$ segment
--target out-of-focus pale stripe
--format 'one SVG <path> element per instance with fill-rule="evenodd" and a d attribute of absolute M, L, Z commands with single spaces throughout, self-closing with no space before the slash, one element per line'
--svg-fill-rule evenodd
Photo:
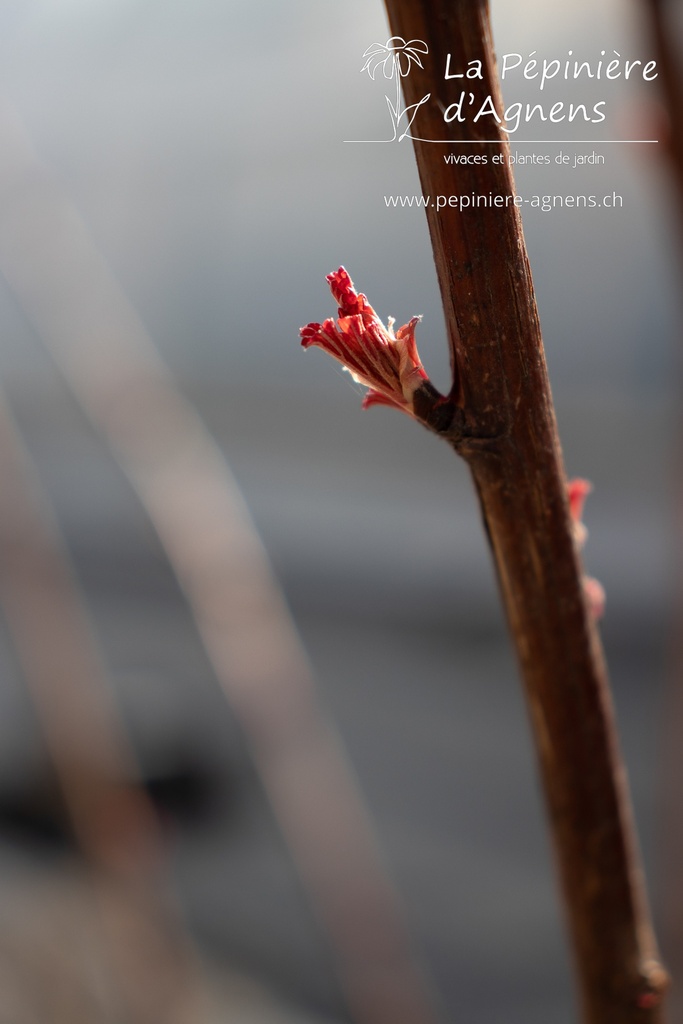
<path fill-rule="evenodd" d="M 182 398 L 140 320 L 91 239 L 77 212 L 59 193 L 37 161 L 17 115 L 5 104 L 0 110 L 0 266 L 24 310 L 94 424 L 102 431 L 148 512 L 188 598 L 215 672 L 243 727 L 275 813 L 302 878 L 331 940 L 340 979 L 357 1024 L 431 1024 L 436 1019 L 431 993 L 415 961 L 394 893 L 386 878 L 371 825 L 339 740 L 318 706 L 309 666 L 260 543 L 223 457 L 192 407 Z M 252 415 L 267 418 L 269 409 L 258 406 Z"/>

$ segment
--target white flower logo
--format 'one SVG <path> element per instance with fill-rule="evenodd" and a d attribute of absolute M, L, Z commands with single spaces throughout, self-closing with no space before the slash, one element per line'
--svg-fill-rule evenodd
<path fill-rule="evenodd" d="M 383 67 L 385 78 L 390 79 L 395 76 L 404 77 L 408 74 L 413 61 L 422 69 L 423 65 L 418 54 L 428 54 L 428 47 L 422 40 L 412 40 L 408 43 L 401 37 L 390 37 L 386 44 L 374 43 L 364 52 L 363 56 L 367 59 L 360 73 L 366 70 L 374 81 L 375 74 L 379 67 Z"/>
<path fill-rule="evenodd" d="M 394 36 L 387 40 L 386 44 L 374 43 L 362 54 L 366 59 L 360 73 L 367 71 L 373 81 L 379 68 L 383 68 L 383 76 L 388 80 L 396 78 L 396 99 L 394 104 L 388 96 L 386 97 L 394 131 L 392 142 L 398 138 L 400 141 L 409 135 L 409 131 L 419 107 L 429 99 L 429 93 L 417 103 L 401 109 L 401 89 L 400 80 L 408 75 L 413 63 L 423 68 L 420 56 L 428 53 L 428 47 L 426 43 L 416 38 L 407 42 L 401 37 Z M 408 116 L 406 126 L 399 138 L 398 134 L 399 122 L 404 116 Z"/>

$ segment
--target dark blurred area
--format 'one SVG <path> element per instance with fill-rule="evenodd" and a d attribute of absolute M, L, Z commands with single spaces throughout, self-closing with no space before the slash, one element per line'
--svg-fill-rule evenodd
<path fill-rule="evenodd" d="M 482 1020 L 490 1024 L 568 1024 L 575 1016 L 562 920 L 521 688 L 499 607 L 494 576 L 467 471 L 446 448 L 391 410 L 360 411 L 360 389 L 327 359 L 299 351 L 298 325 L 334 314 L 323 276 L 342 262 L 382 316 L 425 314 L 418 336 L 424 365 L 441 389 L 449 387 L 445 337 L 423 211 L 387 209 L 383 195 L 420 192 L 409 144 L 363 146 L 343 139 L 380 137 L 387 128 L 382 86 L 359 74 L 365 48 L 388 35 L 381 4 L 298 1 L 288 4 L 45 1 L 0 4 L 0 253 L 0 367 L 4 396 L 61 535 L 105 671 L 107 700 L 136 767 L 126 778 L 154 813 L 177 942 L 172 951 L 211 996 L 177 1019 L 265 1024 L 351 1020 L 355 1013 L 335 936 L 306 882 L 307 834 L 344 815 L 333 793 L 293 839 L 273 798 L 278 775 L 265 773 L 268 714 L 255 722 L 222 686 L 186 580 L 181 587 L 158 523 L 99 424 L 68 376 L 107 391 L 109 375 L 126 382 L 115 322 L 102 326 L 103 382 L 74 349 L 67 374 L 55 353 L 73 325 L 89 324 L 100 294 L 69 292 L 70 255 L 34 210 L 34 198 L 77 213 L 104 293 L 113 290 L 132 336 L 150 337 L 230 464 L 314 669 L 321 718 L 346 752 L 339 755 L 367 805 L 386 870 L 403 906 L 397 912 L 445 1020 Z M 677 572 L 674 509 L 678 432 L 677 273 L 669 194 L 657 149 L 608 141 L 640 137 L 650 95 L 614 89 L 606 135 L 564 148 L 605 153 L 605 166 L 516 168 L 518 192 L 619 192 L 622 210 L 529 211 L 524 220 L 568 473 L 592 480 L 584 562 L 608 594 L 603 634 L 646 863 L 657 892 L 656 814 L 668 643 Z M 0 882 L 7 909 L 0 917 L 0 976 L 8 979 L 0 1021 L 115 1021 L 96 960 L 110 947 L 89 942 L 97 915 L 118 922 L 116 903 L 84 899 L 86 851 L 59 777 L 44 715 L 27 684 L 28 670 L 7 613 L 0 634 Z M 648 57 L 648 44 L 629 7 L 578 3 L 551 14 L 533 0 L 493 4 L 497 51 L 592 54 L 602 48 Z M 131 408 L 114 426 L 126 446 L 126 417 L 144 427 L 147 409 L 130 376 Z M 272 717 L 299 705 L 284 668 Z M 512 150 L 556 154 L 559 144 L 525 142 L 520 135 Z M 266 661 L 281 648 L 265 631 L 256 644 Z M 42 646 L 39 615 L 31 652 Z M 157 449 L 136 469 L 142 480 Z M 66 765 L 78 743 L 69 733 Z M 138 1020 L 164 1019 L 143 1008 Z"/>

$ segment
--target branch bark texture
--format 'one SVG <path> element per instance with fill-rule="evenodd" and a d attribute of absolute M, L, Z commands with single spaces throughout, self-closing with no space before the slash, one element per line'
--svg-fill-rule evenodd
<path fill-rule="evenodd" d="M 666 975 L 658 961 L 634 832 L 626 779 L 619 754 L 609 688 L 598 635 L 588 613 L 581 585 L 582 571 L 571 532 L 564 473 L 533 288 L 518 209 L 513 206 L 459 210 L 426 207 L 450 344 L 454 375 L 451 424 L 440 430 L 469 464 L 480 499 L 511 631 L 523 674 L 564 893 L 586 1024 L 661 1024 Z M 415 150 L 424 195 L 514 195 L 507 144 L 492 118 L 445 123 L 442 113 L 465 88 L 475 94 L 475 112 L 490 93 L 498 110 L 503 110 L 485 0 L 385 0 L 393 35 L 426 41 L 430 55 L 403 80 L 407 106 L 431 92 L 410 130 L 424 139 L 452 139 L 454 153 L 487 153 L 487 165 L 445 164 L 444 145 L 415 141 Z M 455 85 L 443 77 L 448 52 L 452 68 L 465 69 L 469 60 L 483 61 L 483 79 Z M 501 142 L 474 146 L 472 141 L 499 137 Z"/>

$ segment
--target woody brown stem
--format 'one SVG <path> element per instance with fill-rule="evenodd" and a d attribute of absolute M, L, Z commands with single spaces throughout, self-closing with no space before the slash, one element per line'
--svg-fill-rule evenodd
<path fill-rule="evenodd" d="M 609 688 L 600 642 L 583 597 L 580 566 L 571 531 L 563 466 L 532 283 L 518 209 L 509 204 L 469 210 L 426 208 L 455 372 L 450 405 L 455 414 L 451 426 L 440 429 L 469 464 L 479 496 L 510 627 L 524 680 L 570 927 L 585 1024 L 661 1024 L 666 974 L 660 965 L 648 909 L 624 770 L 619 752 Z M 485 0 L 386 0 L 392 34 L 427 42 L 430 57 L 403 82 L 407 105 L 431 91 L 432 99 L 418 114 L 414 133 L 424 139 L 452 139 L 455 149 L 457 142 L 501 138 L 501 142 L 456 148 L 456 152 L 487 154 L 487 164 L 445 164 L 443 146 L 417 141 L 414 146 L 424 195 L 515 195 L 506 142 L 493 117 L 445 123 L 443 113 L 464 88 L 474 93 L 473 114 L 490 94 L 498 111 L 503 111 Z M 483 78 L 454 86 L 443 77 L 448 52 L 454 69 L 465 70 L 469 61 L 482 60 Z"/>

